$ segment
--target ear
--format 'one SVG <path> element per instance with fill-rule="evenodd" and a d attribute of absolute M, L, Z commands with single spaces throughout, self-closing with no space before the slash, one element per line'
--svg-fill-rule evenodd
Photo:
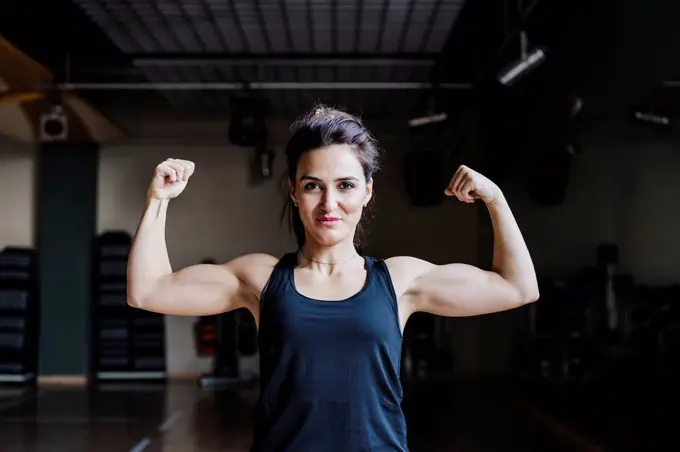
<path fill-rule="evenodd" d="M 366 194 L 364 202 L 364 206 L 366 206 L 369 202 L 372 197 L 373 189 L 373 179 L 372 177 L 367 181 L 366 186 Z"/>
<path fill-rule="evenodd" d="M 288 181 L 289 195 L 294 205 L 298 206 L 298 202 L 296 198 L 295 191 L 295 187 L 291 182 L 289 178 Z"/>

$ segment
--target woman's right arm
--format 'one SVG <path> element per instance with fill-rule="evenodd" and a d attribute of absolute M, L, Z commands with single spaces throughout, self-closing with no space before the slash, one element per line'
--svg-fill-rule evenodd
<path fill-rule="evenodd" d="M 134 307 L 150 311 L 174 315 L 200 316 L 216 314 L 244 307 L 252 309 L 277 262 L 275 257 L 265 254 L 248 254 L 221 265 L 205 264 L 195 265 L 173 272 L 168 255 L 165 238 L 165 226 L 169 201 L 181 193 L 193 171 L 193 163 L 181 160 L 168 160 L 157 167 L 155 176 L 150 188 L 145 210 L 134 238 L 128 262 L 127 273 L 128 286 L 127 290 L 128 304 Z"/>

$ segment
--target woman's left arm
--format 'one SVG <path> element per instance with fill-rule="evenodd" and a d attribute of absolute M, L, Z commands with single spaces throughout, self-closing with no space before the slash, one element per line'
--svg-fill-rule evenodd
<path fill-rule="evenodd" d="M 421 311 L 444 316 L 468 316 L 485 314 L 512 309 L 537 300 L 539 296 L 537 280 L 532 260 L 517 223 L 501 190 L 487 178 L 467 167 L 461 165 L 446 190 L 447 195 L 457 197 L 460 201 L 472 203 L 479 199 L 485 202 L 491 217 L 494 233 L 493 267 L 489 271 L 465 264 L 456 263 L 444 265 L 436 265 L 420 259 L 404 256 L 394 257 L 386 260 L 402 303 L 406 305 L 406 309 L 409 313 Z"/>

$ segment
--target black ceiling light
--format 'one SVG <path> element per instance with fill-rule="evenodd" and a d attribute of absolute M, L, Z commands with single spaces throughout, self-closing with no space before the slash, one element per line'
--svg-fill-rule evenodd
<path fill-rule="evenodd" d="M 654 125 L 659 126 L 667 126 L 670 124 L 670 120 L 668 116 L 664 115 L 657 114 L 651 111 L 637 110 L 634 113 L 634 117 L 637 121 Z"/>
<path fill-rule="evenodd" d="M 571 106 L 569 110 L 570 114 L 571 117 L 576 118 L 580 117 L 583 111 L 584 106 L 584 102 L 583 98 L 577 96 L 573 96 L 571 100 Z"/>
<path fill-rule="evenodd" d="M 437 106 L 437 99 L 440 99 L 439 87 L 435 84 L 425 100 L 425 108 L 421 115 L 416 116 L 409 119 L 408 124 L 409 128 L 413 129 L 434 124 L 438 124 L 444 122 L 448 119 L 448 114 Z"/>
<path fill-rule="evenodd" d="M 632 110 L 632 118 L 635 123 L 644 124 L 653 128 L 660 132 L 668 132 L 671 128 L 670 112 L 665 109 L 647 105 L 634 107 Z"/>
<path fill-rule="evenodd" d="M 232 144 L 243 147 L 254 147 L 261 143 L 267 142 L 267 131 L 264 105 L 257 98 L 249 96 L 240 96 L 232 99 L 232 111 L 229 129 L 229 139 Z"/>
<path fill-rule="evenodd" d="M 545 60 L 546 56 L 546 50 L 540 46 L 529 50 L 528 45 L 528 40 L 525 30 L 520 31 L 520 58 L 509 65 L 498 75 L 498 80 L 502 85 L 511 86 L 531 72 Z"/>

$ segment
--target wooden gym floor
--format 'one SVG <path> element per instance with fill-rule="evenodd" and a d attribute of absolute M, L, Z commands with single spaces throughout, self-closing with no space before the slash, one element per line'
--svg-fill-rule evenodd
<path fill-rule="evenodd" d="M 257 395 L 256 389 L 234 392 L 202 390 L 193 381 L 163 385 L 105 385 L 95 390 L 82 387 L 39 387 L 36 391 L 0 389 L 0 449 L 4 452 L 81 452 L 180 452 L 203 451 L 239 452 L 248 450 L 251 430 L 251 409 Z M 548 421 L 505 389 L 489 385 L 458 384 L 447 389 L 428 384 L 406 396 L 404 407 L 409 423 L 409 439 L 412 452 L 544 451 L 548 452 L 597 450 L 576 434 L 565 432 L 564 428 Z"/>

